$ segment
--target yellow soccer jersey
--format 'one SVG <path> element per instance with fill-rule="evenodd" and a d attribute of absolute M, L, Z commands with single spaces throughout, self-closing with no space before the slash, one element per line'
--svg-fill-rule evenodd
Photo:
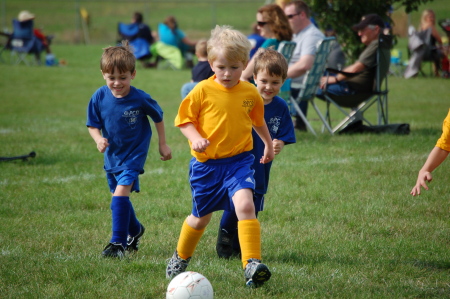
<path fill-rule="evenodd" d="M 205 152 L 201 153 L 196 152 L 191 149 L 191 153 L 199 162 L 204 162 L 210 159 L 220 159 L 234 156 L 243 152 L 253 149 L 252 133 L 252 125 L 259 126 L 264 125 L 264 104 L 262 98 L 254 85 L 248 82 L 241 81 L 235 86 L 231 88 L 226 88 L 214 81 L 215 75 L 208 79 L 200 82 L 195 87 L 181 103 L 175 121 L 175 126 L 179 127 L 184 124 L 192 123 L 203 138 L 208 139 L 210 143 Z"/>
<path fill-rule="evenodd" d="M 446 151 L 450 152 L 450 109 L 449 112 L 447 116 L 444 120 L 442 130 L 443 132 L 441 136 L 438 140 L 436 144 L 436 147 L 438 147 Z"/>

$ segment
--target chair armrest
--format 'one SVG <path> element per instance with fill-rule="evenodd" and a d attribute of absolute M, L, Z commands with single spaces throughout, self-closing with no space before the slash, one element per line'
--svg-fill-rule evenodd
<path fill-rule="evenodd" d="M 345 76 L 345 77 L 349 77 L 350 78 L 362 73 L 363 72 L 352 73 L 346 72 L 331 68 L 326 68 L 326 71 L 330 73 L 339 74 L 341 74 Z"/>

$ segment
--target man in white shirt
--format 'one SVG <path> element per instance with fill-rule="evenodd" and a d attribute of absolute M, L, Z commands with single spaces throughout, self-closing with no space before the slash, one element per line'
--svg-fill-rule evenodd
<path fill-rule="evenodd" d="M 324 39 L 324 35 L 310 20 L 310 10 L 308 6 L 304 1 L 297 0 L 286 4 L 284 11 L 289 20 L 293 33 L 293 41 L 297 43 L 297 44 L 289 64 L 288 73 L 288 78 L 292 78 L 291 87 L 291 94 L 294 98 L 298 96 L 300 89 L 298 85 L 303 82 L 303 75 L 311 68 L 313 64 L 318 43 Z M 306 132 L 306 126 L 300 117 L 296 115 L 295 128 Z M 301 101 L 299 106 L 306 117 L 308 104 L 307 101 Z"/>

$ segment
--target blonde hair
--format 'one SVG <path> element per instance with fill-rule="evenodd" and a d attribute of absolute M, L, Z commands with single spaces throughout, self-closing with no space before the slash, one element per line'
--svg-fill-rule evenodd
<path fill-rule="evenodd" d="M 245 35 L 238 31 L 231 28 L 231 26 L 225 25 L 221 26 L 217 25 L 211 32 L 211 37 L 207 43 L 208 60 L 211 62 L 215 61 L 220 53 L 222 53 L 228 61 L 232 61 L 233 62 L 237 61 L 242 62 L 245 66 L 249 59 L 249 53 L 252 47 L 251 43 Z"/>
<path fill-rule="evenodd" d="M 421 17 L 421 21 L 419 29 L 421 30 L 425 29 L 422 27 L 429 24 L 428 23 L 427 17 L 430 15 L 434 15 L 435 17 L 435 12 L 431 9 L 425 9 L 422 13 Z"/>
<path fill-rule="evenodd" d="M 284 56 L 280 53 L 273 49 L 269 48 L 261 48 L 254 54 L 254 68 L 253 73 L 256 77 L 259 72 L 266 71 L 272 76 L 277 76 L 281 77 L 283 81 L 286 80 L 287 76 L 288 65 L 286 60 Z"/>
<path fill-rule="evenodd" d="M 198 56 L 196 57 L 206 58 L 207 56 L 207 40 L 205 39 L 200 39 L 196 44 L 195 49 L 195 54 Z"/>
<path fill-rule="evenodd" d="M 101 57 L 100 64 L 101 71 L 104 73 L 113 73 L 116 66 L 120 73 L 125 73 L 129 70 L 132 74 L 135 70 L 136 59 L 134 55 L 131 47 L 127 41 L 123 40 L 121 44 L 122 45 L 109 47 L 103 49 L 103 53 Z"/>

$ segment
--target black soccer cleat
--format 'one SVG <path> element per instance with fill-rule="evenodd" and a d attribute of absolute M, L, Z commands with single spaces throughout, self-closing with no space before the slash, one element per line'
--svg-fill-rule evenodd
<path fill-rule="evenodd" d="M 140 239 L 144 233 L 145 232 L 145 228 L 141 223 L 141 228 L 139 233 L 135 236 L 133 237 L 129 235 L 128 234 L 127 241 L 127 246 L 126 250 L 131 252 L 132 251 L 138 251 L 139 243 Z"/>

